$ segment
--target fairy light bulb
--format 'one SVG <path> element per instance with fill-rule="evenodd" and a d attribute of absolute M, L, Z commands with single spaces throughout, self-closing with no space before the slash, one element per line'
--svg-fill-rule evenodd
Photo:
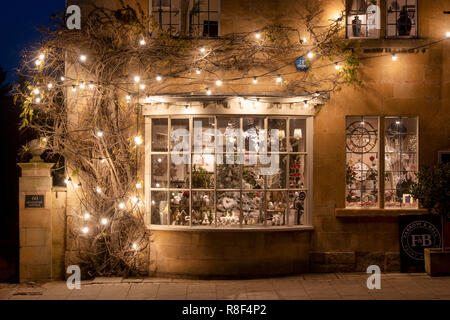
<path fill-rule="evenodd" d="M 257 77 L 254 77 L 253 80 L 253 84 L 257 84 L 258 82 L 258 81 Z"/>
<path fill-rule="evenodd" d="M 307 109 L 309 108 L 309 104 L 307 100 L 305 100 L 304 103 L 304 108 Z"/>
<path fill-rule="evenodd" d="M 120 208 L 118 209 L 125 209 L 125 205 L 122 201 L 122 203 L 119 203 L 118 207 Z"/>
<path fill-rule="evenodd" d="M 41 98 L 37 97 L 39 98 L 36 98 L 35 102 L 38 103 L 42 102 L 41 101 Z"/>
<path fill-rule="evenodd" d="M 137 248 L 137 244 L 135 243 L 133 243 L 132 247 L 135 251 Z"/>
<path fill-rule="evenodd" d="M 135 196 L 131 198 L 131 201 L 134 205 L 138 203 L 139 199 Z"/>
<path fill-rule="evenodd" d="M 206 88 L 206 93 L 207 95 L 211 95 L 212 93 L 212 91 L 208 88 Z"/>
<path fill-rule="evenodd" d="M 89 87 L 90 89 L 94 89 L 94 83 L 91 81 L 89 85 Z"/>
<path fill-rule="evenodd" d="M 84 88 L 86 87 L 84 82 L 83 81 L 80 85 L 81 90 L 82 89 L 86 89 Z"/>
<path fill-rule="evenodd" d="M 42 63 L 42 61 L 40 60 L 36 60 L 35 62 L 36 66 L 40 66 Z"/>
<path fill-rule="evenodd" d="M 70 178 L 66 178 L 64 181 L 67 186 L 71 181 L 71 178 L 69 177 Z"/>
<path fill-rule="evenodd" d="M 140 78 L 139 76 L 135 76 L 134 79 L 135 83 L 139 83 L 141 79 Z"/>
<path fill-rule="evenodd" d="M 216 82 L 216 86 L 220 86 L 224 83 L 220 80 L 217 80 Z"/>
<path fill-rule="evenodd" d="M 65 77 L 63 76 L 61 76 L 60 80 L 63 81 L 65 81 Z"/>
<path fill-rule="evenodd" d="M 146 45 L 146 43 L 145 39 L 141 39 L 139 43 L 140 43 L 141 47 L 142 46 Z"/>
<path fill-rule="evenodd" d="M 135 144 L 137 145 L 141 145 L 143 142 L 142 137 L 140 136 L 136 136 L 134 139 Z"/>
<path fill-rule="evenodd" d="M 99 131 L 96 133 L 97 137 L 101 138 L 102 136 L 103 138 L 103 132 L 101 131 Z"/>
<path fill-rule="evenodd" d="M 84 55 L 81 55 L 80 57 L 80 61 L 85 62 L 87 59 L 88 58 Z"/>
<path fill-rule="evenodd" d="M 162 77 L 159 75 L 157 76 L 156 77 L 157 82 L 158 81 L 162 81 Z"/>
<path fill-rule="evenodd" d="M 199 69 L 197 69 L 196 72 L 197 75 L 200 75 L 201 74 L 201 70 Z"/>
<path fill-rule="evenodd" d="M 307 42 L 307 38 L 306 37 L 302 39 L 304 44 L 305 43 Z"/>
<path fill-rule="evenodd" d="M 102 191 L 103 190 L 99 187 L 97 187 L 96 190 L 96 192 L 100 194 Z"/>
<path fill-rule="evenodd" d="M 136 189 L 142 189 L 142 184 L 141 183 L 137 183 L 136 185 Z"/>
<path fill-rule="evenodd" d="M 146 85 L 145 84 L 141 84 L 140 87 L 140 89 L 144 90 L 146 87 Z"/>
<path fill-rule="evenodd" d="M 42 141 L 46 143 L 47 141 L 48 143 L 48 139 L 44 137 L 42 140 Z"/>
<path fill-rule="evenodd" d="M 282 82 L 282 78 L 281 75 L 278 75 L 276 79 L 277 84 L 278 83 L 281 83 Z"/>
<path fill-rule="evenodd" d="M 256 39 L 260 39 L 261 38 L 261 34 L 260 33 L 256 33 L 255 36 Z"/>
<path fill-rule="evenodd" d="M 335 64 L 335 68 L 336 70 L 340 70 L 340 65 L 336 62 Z"/>
<path fill-rule="evenodd" d="M 203 53 L 207 52 L 206 51 L 206 50 L 203 46 L 201 49 L 200 47 L 200 52 Z"/>
<path fill-rule="evenodd" d="M 314 53 L 312 52 L 308 52 L 307 57 L 311 59 L 312 58 L 314 57 Z"/>
<path fill-rule="evenodd" d="M 450 38 L 450 32 L 446 32 L 446 38 Z"/>
<path fill-rule="evenodd" d="M 89 228 L 88 227 L 84 227 L 82 230 L 83 233 L 86 234 L 89 232 Z"/>
<path fill-rule="evenodd" d="M 105 225 L 109 222 L 108 221 L 106 218 L 102 218 L 101 220 L 101 224 L 104 225 Z"/>
<path fill-rule="evenodd" d="M 76 92 L 77 90 L 75 85 L 73 85 L 72 88 L 72 92 Z"/>
<path fill-rule="evenodd" d="M 53 84 L 51 83 L 50 83 L 47 85 L 48 89 L 52 89 L 53 88 Z"/>
<path fill-rule="evenodd" d="M 91 216 L 89 213 L 85 213 L 84 218 L 84 220 L 89 220 Z"/>
<path fill-rule="evenodd" d="M 397 61 L 397 57 L 395 53 L 393 53 L 392 58 L 393 61 Z"/>
<path fill-rule="evenodd" d="M 40 92 L 41 91 L 37 88 L 33 90 L 33 93 L 36 95 L 38 95 Z"/>
<path fill-rule="evenodd" d="M 40 60 L 44 60 L 45 59 L 45 55 L 44 54 L 40 54 L 39 57 Z"/>

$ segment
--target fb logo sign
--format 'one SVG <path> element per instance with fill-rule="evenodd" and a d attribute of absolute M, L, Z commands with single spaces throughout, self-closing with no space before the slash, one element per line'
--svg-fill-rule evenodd
<path fill-rule="evenodd" d="M 75 5 L 72 5 L 67 8 L 66 13 L 67 16 L 66 21 L 67 28 L 70 30 L 75 30 L 73 29 L 80 30 L 81 28 L 81 10 L 79 6 Z"/>
<path fill-rule="evenodd" d="M 372 275 L 367 279 L 367 288 L 370 290 L 381 290 L 381 270 L 379 266 L 375 265 L 372 265 L 367 268 L 367 273 Z"/>
<path fill-rule="evenodd" d="M 67 274 L 71 274 L 70 278 L 69 276 L 66 283 L 69 290 L 73 290 L 75 289 L 80 290 L 81 288 L 81 272 L 80 267 L 75 265 L 72 265 L 67 268 Z"/>

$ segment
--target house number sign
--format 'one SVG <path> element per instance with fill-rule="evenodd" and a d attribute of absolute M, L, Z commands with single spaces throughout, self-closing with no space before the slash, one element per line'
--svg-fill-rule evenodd
<path fill-rule="evenodd" d="M 25 198 L 25 208 L 44 208 L 45 206 L 44 199 L 44 195 L 26 195 Z"/>

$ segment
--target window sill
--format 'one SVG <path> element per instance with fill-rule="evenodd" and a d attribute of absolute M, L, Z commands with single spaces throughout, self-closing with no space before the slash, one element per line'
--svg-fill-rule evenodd
<path fill-rule="evenodd" d="M 363 208 L 359 209 L 335 209 L 335 216 L 338 218 L 395 218 L 401 215 L 419 215 L 428 213 L 427 209 L 366 209 Z"/>
<path fill-rule="evenodd" d="M 311 231 L 315 229 L 311 226 L 304 226 L 282 227 L 284 226 L 276 227 L 262 227 L 244 228 L 234 227 L 222 228 L 200 227 L 181 227 L 163 226 L 159 226 L 153 225 L 146 227 L 151 231 L 160 231 L 183 232 L 278 232 L 301 231 Z"/>

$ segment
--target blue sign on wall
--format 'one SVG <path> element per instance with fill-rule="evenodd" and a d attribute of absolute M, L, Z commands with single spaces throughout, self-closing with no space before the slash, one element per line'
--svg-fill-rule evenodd
<path fill-rule="evenodd" d="M 299 57 L 295 62 L 295 64 L 297 71 L 306 71 L 308 70 L 308 66 L 306 60 L 306 58 L 302 56 L 303 57 Z"/>

